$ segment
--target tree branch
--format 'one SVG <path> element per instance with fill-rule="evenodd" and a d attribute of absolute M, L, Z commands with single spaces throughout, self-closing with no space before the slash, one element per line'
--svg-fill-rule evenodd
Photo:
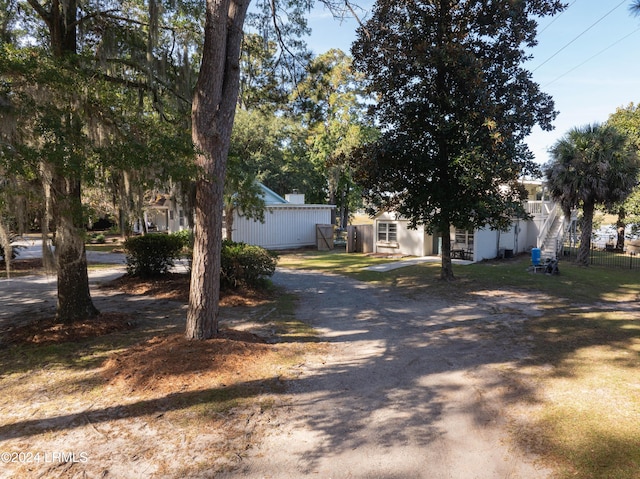
<path fill-rule="evenodd" d="M 51 25 L 51 11 L 47 12 L 42 5 L 41 5 L 36 1 L 38 0 L 28 0 L 29 5 L 33 8 L 36 12 L 45 22 L 49 28 Z"/>

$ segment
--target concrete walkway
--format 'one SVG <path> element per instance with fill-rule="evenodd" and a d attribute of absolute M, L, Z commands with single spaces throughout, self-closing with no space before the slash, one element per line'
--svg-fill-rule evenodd
<path fill-rule="evenodd" d="M 405 259 L 395 262 L 375 265 L 363 268 L 365 270 L 379 272 L 385 272 L 422 263 L 440 263 L 443 259 L 438 256 L 425 256 L 423 257 L 414 257 Z M 472 261 L 456 259 L 452 259 L 452 263 L 457 264 L 466 265 L 473 264 Z"/>

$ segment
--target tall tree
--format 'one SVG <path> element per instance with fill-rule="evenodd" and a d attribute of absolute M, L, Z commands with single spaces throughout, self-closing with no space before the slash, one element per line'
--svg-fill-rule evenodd
<path fill-rule="evenodd" d="M 207 339 L 217 334 L 219 310 L 220 272 L 220 252 L 222 241 L 224 194 L 224 181 L 226 173 L 226 164 L 239 89 L 240 70 L 239 61 L 244 25 L 250 0 L 206 0 L 206 10 L 202 59 L 192 107 L 192 137 L 198 153 L 196 163 L 205 174 L 196 183 L 193 262 L 187 318 L 186 337 L 190 339 Z M 276 38 L 284 45 L 284 38 L 306 32 L 306 23 L 304 15 L 312 6 L 312 0 L 287 1 L 261 1 L 257 5 L 269 9 Z M 291 28 L 285 26 L 282 22 L 283 17 L 291 20 Z M 331 8 L 332 0 L 322 1 Z"/>
<path fill-rule="evenodd" d="M 56 1 L 43 5 L 31 0 L 29 4 L 45 24 L 52 63 L 44 59 L 47 70 L 34 87 L 46 85 L 53 88 L 46 93 L 46 111 L 36 113 L 35 130 L 40 139 L 35 141 L 43 155 L 42 170 L 48 172 L 44 177 L 45 187 L 50 193 L 51 213 L 55 223 L 54 245 L 57 274 L 57 317 L 65 321 L 73 321 L 92 317 L 99 314 L 90 297 L 83 232 L 82 197 L 81 183 L 84 169 L 83 163 L 88 153 L 88 139 L 86 130 L 83 131 L 82 102 L 77 94 L 58 95 L 63 89 L 73 85 L 80 89 L 82 80 L 74 74 L 73 68 L 66 68 L 78 52 L 77 23 L 78 5 L 75 0 L 64 4 Z M 56 75 L 56 80 L 48 81 L 43 77 Z M 40 64 L 36 71 L 43 72 L 43 68 Z M 79 91 L 72 87 L 71 92 Z"/>
<path fill-rule="evenodd" d="M 189 302 L 187 314 L 186 337 L 190 339 L 207 339 L 217 334 L 219 309 L 220 269 L 220 251 L 222 240 L 224 197 L 224 185 L 226 173 L 226 164 L 238 95 L 240 74 L 239 59 L 243 27 L 250 0 L 207 0 L 206 7 L 203 54 L 192 107 L 192 138 L 197 151 L 196 163 L 204 175 L 196 182 L 194 212 L 194 243 Z"/>
<path fill-rule="evenodd" d="M 523 65 L 529 58 L 523 49 L 536 44 L 536 18 L 557 13 L 564 7 L 559 0 L 498 0 L 490 2 L 440 0 L 405 2 L 378 0 L 371 19 L 358 30 L 358 38 L 352 49 L 355 67 L 365 73 L 370 91 L 377 94 L 378 102 L 372 106 L 372 112 L 382 131 L 382 137 L 362 152 L 361 181 L 374 210 L 393 209 L 409 220 L 412 227 L 424 226 L 428 232 L 443 236 L 441 279 L 453 280 L 449 241 L 451 227 L 472 230 L 479 227 L 507 228 L 514 216 L 523 216 L 524 191 L 518 180 L 537 168 L 524 141 L 535 124 L 549 130 L 555 116 L 552 99 L 541 91 Z"/>
<path fill-rule="evenodd" d="M 614 204 L 610 212 L 617 215 L 617 220 L 616 224 L 617 234 L 616 248 L 622 250 L 624 247 L 625 237 L 625 233 L 627 225 L 632 225 L 632 229 L 636 231 L 640 230 L 640 186 L 637 185 L 629 196 L 623 202 Z M 640 105 L 636 105 L 632 103 L 623 108 L 618 108 L 615 113 L 611 114 L 606 124 L 614 127 L 626 136 L 631 145 L 636 151 L 640 151 Z"/>
<path fill-rule="evenodd" d="M 319 170 L 325 172 L 329 203 L 337 206 L 340 213 L 339 227 L 346 228 L 350 214 L 351 207 L 361 202 L 361 191 L 354 182 L 350 160 L 353 152 L 364 143 L 375 138 L 378 131 L 371 125 L 367 123 L 366 106 L 372 100 L 367 98 L 363 89 L 363 80 L 361 74 L 353 70 L 351 58 L 340 50 L 333 49 L 313 59 L 309 65 L 306 77 L 298 85 L 293 94 L 294 105 L 302 117 L 302 122 L 308 129 L 309 158 Z"/>
<path fill-rule="evenodd" d="M 553 145 L 550 151 L 552 159 L 544 168 L 546 180 L 551 196 L 562 205 L 565 214 L 570 210 L 577 207 L 582 207 L 581 235 L 577 263 L 584 266 L 589 264 L 593 218 L 596 205 L 608 205 L 624 201 L 636 185 L 640 168 L 640 163 L 635 149 L 630 147 L 626 137 L 611 126 L 595 124 L 572 129 Z"/>
<path fill-rule="evenodd" d="M 248 111 L 239 108 L 236 113 L 227 162 L 227 174 L 225 180 L 225 191 L 224 208 L 226 239 L 232 240 L 234 212 L 238 212 L 248 218 L 263 222 L 264 218 L 265 202 L 258 181 L 259 166 L 264 158 L 279 154 L 278 147 L 274 142 L 274 131 L 270 128 L 272 115 L 267 116 L 258 110 Z"/>

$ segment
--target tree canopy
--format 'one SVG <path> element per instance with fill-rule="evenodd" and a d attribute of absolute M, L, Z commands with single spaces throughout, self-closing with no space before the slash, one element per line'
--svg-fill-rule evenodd
<path fill-rule="evenodd" d="M 83 190 L 94 185 L 111 192 L 123 211 L 131 211 L 134 195 L 174 175 L 184 177 L 192 170 L 187 162 L 193 155 L 189 132 L 188 113 L 192 88 L 190 77 L 194 39 L 198 38 L 199 26 L 195 18 L 196 4 L 161 5 L 155 2 L 111 3 L 106 7 L 100 2 L 42 2 L 31 0 L 24 4 L 8 1 L 1 18 L 2 32 L 0 39 L 0 109 L 0 169 L 25 181 L 40 183 L 42 210 L 40 221 L 44 237 L 53 236 L 58 283 L 57 317 L 68 322 L 97 314 L 89 293 L 84 246 L 84 225 Z"/>
<path fill-rule="evenodd" d="M 371 18 L 358 31 L 358 39 L 352 48 L 355 68 L 365 73 L 369 91 L 378 95 L 371 111 L 382 132 L 381 138 L 361 152 L 360 178 L 373 211 L 394 210 L 409 220 L 413 227 L 424 225 L 428 232 L 443 236 L 442 279 L 453 279 L 449 239 L 451 226 L 470 230 L 481 227 L 506 228 L 514 216 L 523 216 L 524 191 L 518 181 L 524 175 L 535 172 L 536 166 L 524 141 L 535 125 L 548 130 L 555 115 L 552 98 L 541 91 L 523 65 L 529 59 L 523 48 L 535 45 L 536 18 L 557 13 L 564 7 L 558 0 L 476 2 L 447 0 L 404 2 L 380 0 L 376 4 Z"/>
<path fill-rule="evenodd" d="M 581 235 L 577 263 L 585 266 L 589 265 L 589 252 L 591 245 L 592 226 L 595 206 L 599 204 L 607 206 L 624 201 L 629 195 L 637 184 L 640 165 L 636 149 L 629 144 L 627 137 L 612 126 L 593 124 L 571 130 L 555 143 L 550 151 L 552 159 L 544 168 L 547 186 L 551 195 L 562 207 L 566 215 L 573 208 L 582 208 Z"/>
<path fill-rule="evenodd" d="M 309 65 L 307 74 L 293 92 L 293 101 L 296 113 L 300 115 L 303 126 L 308 130 L 307 144 L 309 150 L 308 155 L 310 162 L 326 175 L 326 189 L 329 203 L 337 206 L 339 213 L 339 227 L 346 228 L 351 209 L 361 205 L 361 191 L 354 181 L 352 163 L 354 151 L 365 142 L 373 140 L 377 135 L 377 130 L 366 117 L 366 104 L 373 100 L 367 97 L 363 89 L 364 84 L 362 74 L 353 69 L 351 58 L 340 50 L 333 49 L 315 58 Z"/>
<path fill-rule="evenodd" d="M 612 213 L 617 214 L 617 236 L 616 249 L 624 249 L 625 235 L 627 225 L 631 225 L 632 232 L 636 234 L 640 233 L 640 187 L 636 186 L 630 195 L 622 202 L 615 204 L 610 210 Z M 637 152 L 640 151 L 640 106 L 631 103 L 627 106 L 618 108 L 614 113 L 610 115 L 606 123 L 607 125 L 612 126 L 625 135 L 632 146 Z"/>

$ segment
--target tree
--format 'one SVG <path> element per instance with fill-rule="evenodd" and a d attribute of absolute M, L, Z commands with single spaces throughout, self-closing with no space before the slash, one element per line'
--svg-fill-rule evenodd
<path fill-rule="evenodd" d="M 246 217 L 263 222 L 265 205 L 261 189 L 258 184 L 257 174 L 261 157 L 273 155 L 277 148 L 272 144 L 273 132 L 269 127 L 269 118 L 259 111 L 247 111 L 239 108 L 236 113 L 227 163 L 227 174 L 225 180 L 224 208 L 226 239 L 232 240 L 234 212 L 239 211 Z"/>
<path fill-rule="evenodd" d="M 21 96 L 8 102 L 6 112 L 19 124 L 26 120 L 16 115 L 21 103 L 30 114 L 26 118 L 30 125 L 23 124 L 8 135 L 10 143 L 16 140 L 22 148 L 4 153 L 33 163 L 32 168 L 41 170 L 51 216 L 55 224 L 54 244 L 57 273 L 57 317 L 65 322 L 94 317 L 99 314 L 90 297 L 83 234 L 81 187 L 84 160 L 88 154 L 89 137 L 82 127 L 81 106 L 77 93 L 82 87 L 82 78 L 73 71 L 68 62 L 77 52 L 77 42 L 76 3 L 72 2 L 64 8 L 54 2 L 47 7 L 33 2 L 32 6 L 46 24 L 51 56 L 38 58 L 37 64 L 28 56 L 17 54 L 4 45 L 2 63 L 6 68 L 1 71 L 14 73 L 33 64 L 33 71 L 23 75 L 32 88 L 39 88 L 43 93 L 31 96 L 26 102 Z M 12 93 L 28 94 L 28 88 L 14 89 Z"/>
<path fill-rule="evenodd" d="M 318 170 L 325 172 L 329 203 L 337 206 L 340 213 L 339 226 L 346 229 L 352 206 L 361 203 L 361 193 L 353 178 L 351 163 L 352 153 L 365 142 L 374 139 L 378 131 L 371 125 L 366 123 L 366 108 L 367 98 L 363 90 L 362 75 L 352 69 L 352 59 L 340 50 L 333 49 L 315 58 L 309 65 L 307 76 L 298 85 L 293 94 L 293 101 L 301 115 L 303 124 L 308 128 L 309 157 Z"/>
<path fill-rule="evenodd" d="M 186 332 L 187 339 L 206 339 L 214 336 L 218 329 L 220 278 L 220 254 L 222 242 L 224 195 L 224 185 L 230 141 L 238 97 L 240 73 L 239 59 L 244 26 L 250 0 L 207 0 L 206 7 L 202 60 L 192 105 L 192 138 L 197 151 L 196 163 L 203 172 L 203 177 L 196 182 L 195 191 L 194 249 Z M 288 2 L 270 1 L 259 1 L 257 5 L 270 8 L 276 36 L 281 43 L 288 33 L 295 35 L 306 32 L 305 12 L 313 5 L 310 0 Z M 285 17 L 300 27 L 284 28 L 280 20 Z M 325 4 L 331 7 L 333 0 L 325 0 Z M 288 7 L 289 11 L 283 16 L 281 10 Z"/>
<path fill-rule="evenodd" d="M 572 129 L 553 145 L 550 151 L 552 160 L 543 167 L 550 194 L 561 205 L 566 215 L 572 208 L 582 207 L 581 239 L 576 263 L 585 266 L 589 265 L 589 253 L 591 244 L 592 226 L 595 207 L 599 204 L 608 205 L 624 201 L 636 185 L 640 167 L 640 163 L 635 150 L 630 147 L 626 137 L 611 126 L 596 124 Z"/>
<path fill-rule="evenodd" d="M 534 17 L 557 14 L 564 6 L 557 0 L 512 1 L 500 0 L 489 2 L 443 0 L 407 2 L 381 0 L 376 3 L 372 18 L 358 29 L 358 38 L 352 48 L 355 67 L 366 74 L 369 90 L 379 98 L 371 110 L 382 130 L 381 138 L 360 151 L 359 178 L 373 211 L 393 209 L 409 220 L 412 227 L 424 226 L 428 232 L 443 236 L 441 279 L 454 280 L 450 254 L 450 230 L 452 226 L 469 230 L 481 227 L 506 228 L 514 216 L 525 216 L 522 202 L 525 194 L 518 179 L 537 170 L 524 140 L 536 124 L 548 130 L 555 116 L 552 99 L 541 91 L 522 64 L 529 59 L 523 49 L 535 45 L 536 24 Z"/>
<path fill-rule="evenodd" d="M 206 0 L 203 54 L 192 106 L 192 138 L 197 151 L 196 164 L 204 174 L 195 184 L 194 223 L 194 243 L 189 302 L 187 314 L 186 337 L 190 339 L 207 339 L 217 334 L 217 320 L 219 312 L 220 268 L 220 255 L 222 239 L 224 196 L 224 185 L 226 173 L 226 164 L 239 89 L 239 59 L 243 26 L 250 0 Z"/>
<path fill-rule="evenodd" d="M 632 192 L 623 202 L 615 204 L 610 210 L 610 212 L 618 215 L 616 227 L 617 231 L 617 237 L 616 248 L 622 250 L 624 246 L 626 226 L 630 224 L 636 232 L 640 226 L 640 187 L 636 186 Z M 610 116 L 606 123 L 609 126 L 615 127 L 619 132 L 623 133 L 636 151 L 640 151 L 640 106 L 631 103 L 627 107 L 619 108 Z"/>
<path fill-rule="evenodd" d="M 29 179 L 37 178 L 42 183 L 44 212 L 41 221 L 44 235 L 54 234 L 58 292 L 57 317 L 64 321 L 73 321 L 98 315 L 89 291 L 84 238 L 83 186 L 97 183 L 109 174 L 129 169 L 149 172 L 156 180 L 163 174 L 158 152 L 166 159 L 184 158 L 191 153 L 186 119 L 180 126 L 180 100 L 172 101 L 180 97 L 181 80 L 186 79 L 186 56 L 174 55 L 173 47 L 186 45 L 185 40 L 194 24 L 181 18 L 180 27 L 165 30 L 163 22 L 182 16 L 182 12 L 164 10 L 160 16 L 155 1 L 150 2 L 147 10 L 142 3 L 111 4 L 105 10 L 100 2 L 55 1 L 40 3 L 36 0 L 29 0 L 28 5 L 10 1 L 4 3 L 12 10 L 0 17 L 3 31 L 0 43 L 0 74 L 2 78 L 0 100 L 2 121 L 0 155 L 3 168 Z M 157 128 L 164 120 L 173 122 L 171 128 Z"/>

